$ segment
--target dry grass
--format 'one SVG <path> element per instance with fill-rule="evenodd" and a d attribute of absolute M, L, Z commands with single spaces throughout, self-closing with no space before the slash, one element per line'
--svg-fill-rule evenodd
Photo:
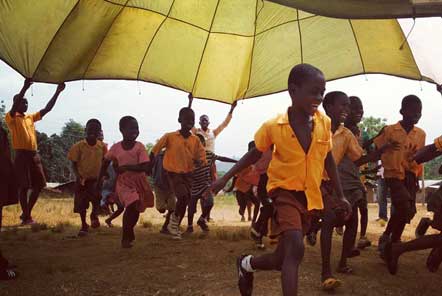
<path fill-rule="evenodd" d="M 148 209 L 141 217 L 136 232 L 137 240 L 133 249 L 125 250 L 119 248 L 121 217 L 115 221 L 116 228 L 101 228 L 94 230 L 85 238 L 75 238 L 79 228 L 79 217 L 72 213 L 72 199 L 40 199 L 32 216 L 40 223 L 30 227 L 17 227 L 20 213 L 18 206 L 4 208 L 5 229 L 0 235 L 2 251 L 20 268 L 21 280 L 0 284 L 0 295 L 174 295 L 238 295 L 234 265 L 236 256 L 242 253 L 263 254 L 255 249 L 249 238 L 247 223 L 240 223 L 235 202 L 229 197 L 218 198 L 214 213 L 215 224 L 210 224 L 210 235 L 203 235 L 196 226 L 194 235 L 185 236 L 182 241 L 175 241 L 158 233 L 164 217 L 153 209 Z M 363 252 L 360 257 L 351 259 L 350 263 L 355 270 L 355 274 L 350 276 L 339 276 L 344 282 L 344 286 L 335 293 L 341 295 L 439 295 L 442 288 L 442 271 L 433 275 L 424 268 L 428 250 L 404 255 L 401 259 L 398 276 L 390 276 L 373 247 Z M 300 295 L 323 295 L 319 288 L 320 270 L 320 251 L 317 247 L 307 247 L 300 275 Z M 261 272 L 256 274 L 255 295 L 281 295 L 279 272 Z M 382 229 L 374 220 L 376 207 L 370 207 L 369 238 L 376 241 Z M 336 237 L 333 252 L 333 265 L 337 264 L 341 243 Z M 406 230 L 406 235 L 411 236 L 418 218 Z M 419 217 L 425 213 L 424 208 L 419 208 Z"/>

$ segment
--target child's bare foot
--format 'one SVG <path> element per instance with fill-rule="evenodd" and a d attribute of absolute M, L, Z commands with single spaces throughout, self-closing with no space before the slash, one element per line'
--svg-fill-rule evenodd
<path fill-rule="evenodd" d="M 387 264 L 388 269 L 390 273 L 390 274 L 394 275 L 397 273 L 399 256 L 394 252 L 394 245 L 391 241 L 391 239 L 390 238 L 385 245 L 384 253 L 385 257 L 385 260 Z"/>
<path fill-rule="evenodd" d="M 91 227 L 94 228 L 98 228 L 100 227 L 100 223 L 98 218 L 96 217 L 92 218 L 91 216 Z"/>

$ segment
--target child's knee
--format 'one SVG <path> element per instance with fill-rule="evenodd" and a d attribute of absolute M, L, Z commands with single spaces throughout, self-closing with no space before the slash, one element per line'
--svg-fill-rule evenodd
<path fill-rule="evenodd" d="M 284 256 L 286 259 L 290 258 L 290 260 L 300 261 L 303 258 L 304 254 L 304 250 L 303 235 L 301 231 L 288 231 L 284 233 Z"/>

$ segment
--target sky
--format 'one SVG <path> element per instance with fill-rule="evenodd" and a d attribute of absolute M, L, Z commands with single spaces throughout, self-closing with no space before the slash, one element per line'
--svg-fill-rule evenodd
<path fill-rule="evenodd" d="M 140 127 L 140 135 L 138 140 L 144 143 L 154 142 L 165 133 L 179 129 L 179 125 L 177 121 L 179 109 L 187 105 L 187 94 L 167 87 L 144 82 L 124 81 L 100 81 L 69 82 L 53 110 L 40 122 L 35 125 L 37 129 L 48 134 L 59 133 L 64 124 L 70 119 L 83 123 L 92 118 L 98 118 L 102 123 L 106 142 L 113 143 L 122 139 L 118 129 L 118 120 L 125 115 L 132 115 L 138 119 Z M 439 116 L 442 116 L 442 98 L 433 84 L 383 75 L 363 75 L 327 82 L 326 91 L 342 90 L 349 95 L 357 95 L 362 99 L 366 116 L 386 118 L 389 124 L 394 123 L 401 119 L 399 112 L 401 99 L 408 94 L 414 94 L 421 98 L 423 105 L 422 120 L 417 124 L 427 132 L 427 144 L 442 133 Z M 229 126 L 216 139 L 216 151 L 218 155 L 239 157 L 246 152 L 248 142 L 252 139 L 255 132 L 265 120 L 285 111 L 290 104 L 290 98 L 287 92 L 281 93 L 239 102 Z M 4 100 L 8 111 L 11 106 L 12 96 L 21 89 L 23 78 L 7 65 L 0 61 L 0 100 Z M 193 105 L 197 118 L 203 114 L 209 114 L 212 129 L 222 122 L 230 109 L 230 105 L 211 101 L 195 99 Z M 56 85 L 37 83 L 26 93 L 29 101 L 29 113 L 42 109 L 55 91 Z"/>

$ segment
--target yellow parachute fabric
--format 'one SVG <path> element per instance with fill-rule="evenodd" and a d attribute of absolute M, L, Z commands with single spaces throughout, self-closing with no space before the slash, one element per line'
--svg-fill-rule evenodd
<path fill-rule="evenodd" d="M 323 70 L 328 80 L 366 73 L 384 73 L 417 80 L 426 79 L 420 73 L 397 20 L 357 20 L 337 19 L 319 16 L 267 1 L 253 0 L 62 0 L 0 0 L 0 58 L 24 76 L 31 77 L 36 81 L 53 83 L 86 79 L 116 79 L 141 80 L 160 84 L 193 93 L 194 97 L 209 99 L 229 103 L 239 99 L 250 98 L 286 90 L 288 74 L 292 66 L 302 62 L 312 64 Z"/>

